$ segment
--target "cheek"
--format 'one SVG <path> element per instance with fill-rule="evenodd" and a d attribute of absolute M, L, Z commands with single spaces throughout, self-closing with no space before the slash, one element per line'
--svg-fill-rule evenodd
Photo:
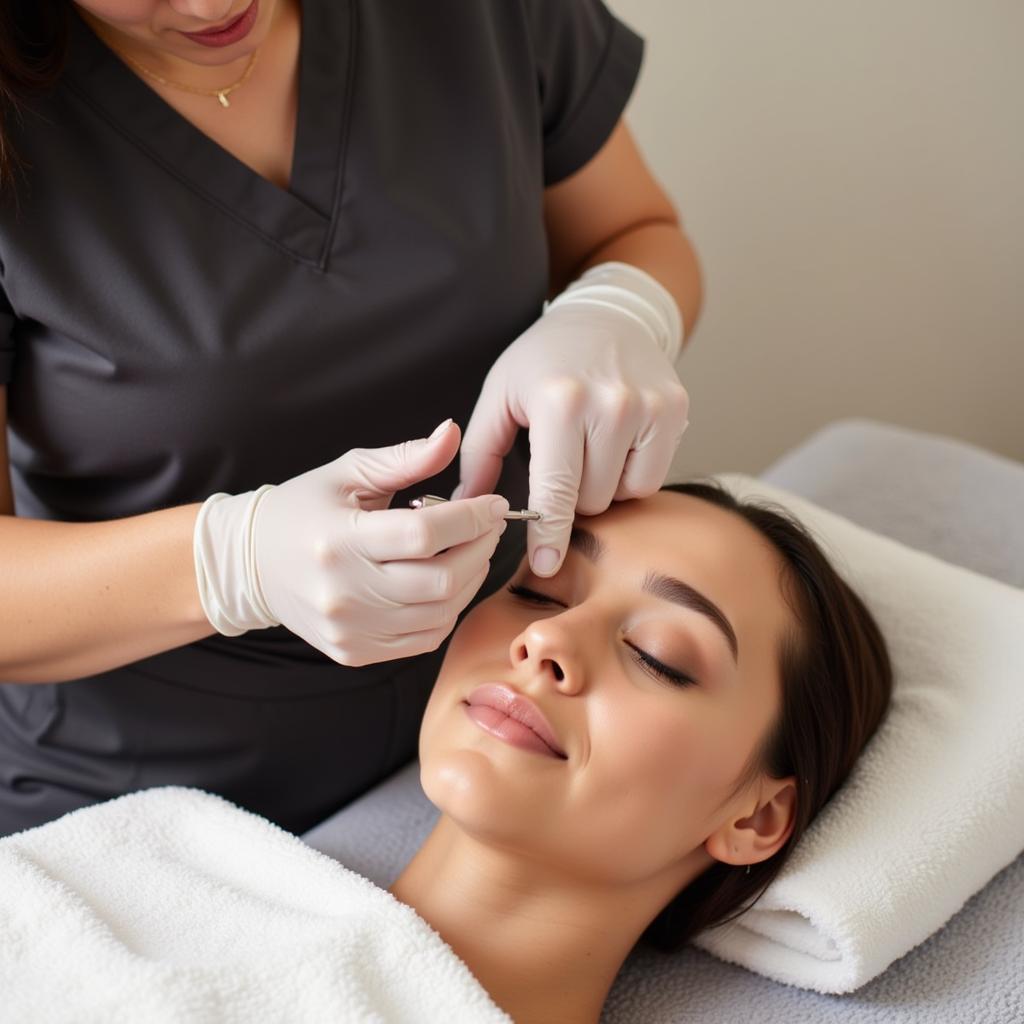
<path fill-rule="evenodd" d="M 512 633 L 502 617 L 489 601 L 485 600 L 464 617 L 450 640 L 424 713 L 420 735 L 420 755 L 428 744 L 434 727 L 434 720 L 438 714 L 450 713 L 452 701 L 482 680 L 488 666 L 494 671 L 502 658 L 507 657 L 507 649 Z"/>
<path fill-rule="evenodd" d="M 492 670 L 508 666 L 508 647 L 517 630 L 515 623 L 507 619 L 493 599 L 487 599 L 476 606 L 462 619 L 451 638 L 439 672 L 435 689 L 456 680 L 468 680 L 474 678 L 474 674 L 489 666 Z"/>
<path fill-rule="evenodd" d="M 149 25 L 160 3 L 155 0 L 98 0 L 80 4 L 84 9 L 105 21 L 120 28 L 128 28 Z"/>
<path fill-rule="evenodd" d="M 583 770 L 570 813 L 574 817 L 575 858 L 584 858 L 579 870 L 599 876 L 612 875 L 621 880 L 648 877 L 680 859 L 705 840 L 726 771 L 727 740 L 713 731 L 696 705 L 667 713 L 664 700 L 652 700 L 629 707 L 609 707 L 596 716 L 591 727 L 591 758 Z"/>

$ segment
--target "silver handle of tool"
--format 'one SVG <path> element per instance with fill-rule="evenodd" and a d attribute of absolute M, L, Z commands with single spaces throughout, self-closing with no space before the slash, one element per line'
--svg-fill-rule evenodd
<path fill-rule="evenodd" d="M 447 502 L 448 499 L 432 494 L 425 494 L 410 500 L 408 505 L 412 508 L 421 508 Z M 524 508 L 523 510 L 510 510 L 504 514 L 504 520 L 539 520 L 543 518 L 542 513 Z"/>

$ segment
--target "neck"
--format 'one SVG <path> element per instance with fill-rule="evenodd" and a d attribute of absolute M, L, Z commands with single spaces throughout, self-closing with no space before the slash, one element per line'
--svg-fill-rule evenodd
<path fill-rule="evenodd" d="M 650 880 L 630 885 L 582 883 L 538 862 L 526 860 L 519 854 L 489 846 L 466 834 L 445 814 L 389 891 L 398 899 L 414 908 L 448 943 L 500 1007 L 521 1024 L 595 1024 L 616 974 L 647 924 L 679 888 L 679 878 Z"/>

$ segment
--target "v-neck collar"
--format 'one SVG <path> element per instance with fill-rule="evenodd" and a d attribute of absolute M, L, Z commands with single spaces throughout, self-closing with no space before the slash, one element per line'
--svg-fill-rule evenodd
<path fill-rule="evenodd" d="M 196 127 L 134 73 L 96 35 L 70 4 L 71 41 L 64 78 L 75 92 L 172 175 L 273 244 L 301 261 L 324 270 L 340 209 L 351 106 L 357 24 L 354 0 L 302 0 L 298 105 L 291 177 L 287 191 L 264 178 Z"/>

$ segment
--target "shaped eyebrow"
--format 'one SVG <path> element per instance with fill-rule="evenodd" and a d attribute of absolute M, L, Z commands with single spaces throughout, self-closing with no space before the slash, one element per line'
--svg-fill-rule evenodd
<path fill-rule="evenodd" d="M 738 640 L 732 624 L 718 606 L 703 594 L 690 585 L 676 578 L 654 570 L 648 570 L 641 585 L 641 589 L 655 596 L 698 612 L 713 622 L 726 640 L 734 661 L 738 665 Z M 604 553 L 605 545 L 594 533 L 575 525 L 571 531 L 569 547 L 575 550 L 592 563 L 598 562 Z"/>

